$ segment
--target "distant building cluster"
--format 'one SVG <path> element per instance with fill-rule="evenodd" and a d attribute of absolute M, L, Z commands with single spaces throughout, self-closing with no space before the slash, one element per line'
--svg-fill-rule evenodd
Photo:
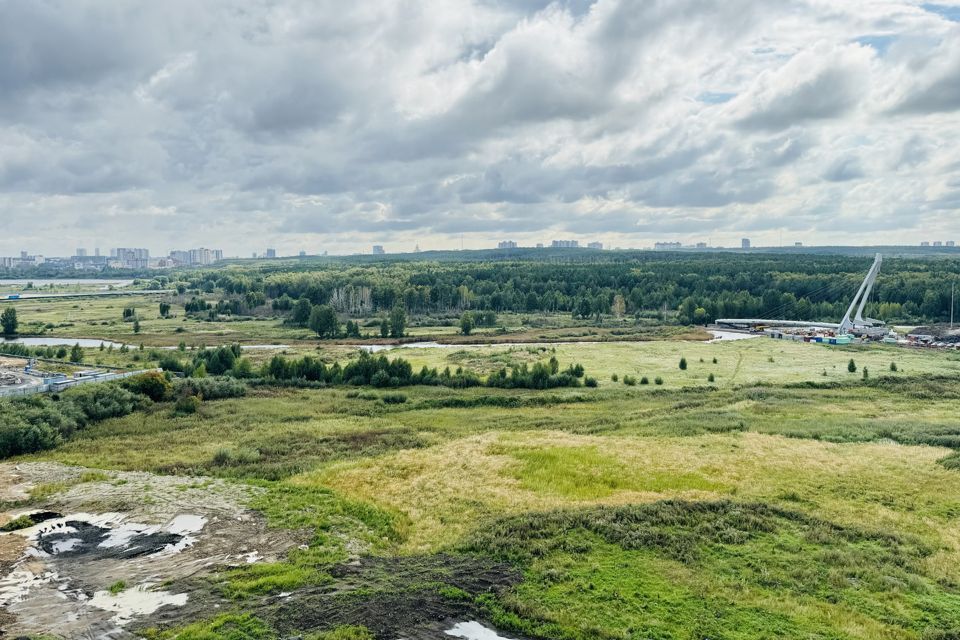
<path fill-rule="evenodd" d="M 922 241 L 920 244 L 921 247 L 955 247 L 956 245 L 955 241 L 952 240 L 944 241 L 937 240 L 932 242 L 928 241 Z"/>
<path fill-rule="evenodd" d="M 168 260 L 171 264 L 168 266 L 204 266 L 213 264 L 219 261 L 223 260 L 223 251 L 218 249 L 197 248 L 199 249 L 179 250 L 170 251 Z"/>
<path fill-rule="evenodd" d="M 119 267 L 123 268 L 144 269 L 149 267 L 150 263 L 150 259 L 149 250 L 142 248 L 117 248 L 111 250 L 111 262 L 116 263 Z"/>
<path fill-rule="evenodd" d="M 47 260 L 41 255 L 28 255 L 28 251 L 21 251 L 20 257 L 0 257 L 0 268 L 28 268 L 44 264 Z"/>
<path fill-rule="evenodd" d="M 553 240 L 550 245 L 551 248 L 580 248 L 580 244 L 578 240 Z M 520 246 L 517 242 L 510 240 L 499 241 L 497 249 L 516 249 Z M 598 250 L 602 250 L 604 247 L 603 243 L 594 241 L 586 244 L 586 248 Z M 536 243 L 535 247 L 541 250 L 545 246 L 543 243 Z"/>
<path fill-rule="evenodd" d="M 373 245 L 372 248 L 372 254 L 375 255 L 383 255 L 386 253 L 384 247 L 381 245 Z"/>
<path fill-rule="evenodd" d="M 682 248 L 682 244 L 679 242 L 656 242 L 654 245 L 654 249 L 659 251 L 670 250 L 676 250 Z"/>
<path fill-rule="evenodd" d="M 109 255 L 102 255 L 100 248 L 94 248 L 92 256 L 88 249 L 80 247 L 75 250 L 75 255 L 68 257 L 46 257 L 39 255 L 29 255 L 27 251 L 21 251 L 20 257 L 0 257 L 0 268 L 19 269 L 27 269 L 42 265 L 46 265 L 53 268 L 72 269 L 79 271 L 100 271 L 108 268 L 117 269 L 144 269 L 210 265 L 223 259 L 223 251 L 218 249 L 208 249 L 204 248 L 170 252 L 169 257 L 151 258 L 149 250 L 145 248 L 133 248 L 123 247 L 111 249 Z"/>

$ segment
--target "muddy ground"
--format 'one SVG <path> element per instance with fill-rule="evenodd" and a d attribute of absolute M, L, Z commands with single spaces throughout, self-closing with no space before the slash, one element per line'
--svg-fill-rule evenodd
<path fill-rule="evenodd" d="M 202 478 L 157 476 L 145 473 L 95 472 L 53 463 L 0 464 L 0 498 L 6 509 L 0 516 L 0 526 L 24 514 L 34 514 L 39 524 L 0 535 L 0 638 L 49 634 L 65 638 L 107 638 L 120 640 L 138 637 L 131 630 L 144 624 L 215 614 L 219 597 L 205 577 L 222 568 L 259 560 L 270 561 L 283 558 L 290 547 L 301 542 L 295 532 L 268 528 L 262 516 L 245 507 L 258 489 L 240 484 Z M 32 490 L 46 497 L 30 499 Z"/>
<path fill-rule="evenodd" d="M 52 463 L 0 464 L 0 527 L 16 525 L 15 530 L 0 532 L 0 638 L 51 636 L 59 638 L 125 640 L 141 637 L 137 632 L 149 627 L 176 627 L 223 612 L 242 610 L 256 613 L 287 638 L 299 637 L 303 632 L 330 630 L 342 625 L 363 625 L 382 640 L 439 640 L 459 637 L 468 640 L 521 640 L 515 635 L 498 635 L 482 622 L 483 613 L 474 604 L 476 596 L 508 589 L 523 578 L 515 568 L 484 558 L 466 555 L 372 557 L 360 555 L 328 570 L 332 580 L 284 593 L 231 602 L 222 595 L 213 574 L 229 567 L 284 559 L 290 549 L 308 540 L 307 533 L 267 527 L 264 517 L 246 507 L 261 489 L 239 483 L 207 478 L 166 476 L 135 472 L 102 472 Z M 16 519 L 28 514 L 33 524 Z"/>

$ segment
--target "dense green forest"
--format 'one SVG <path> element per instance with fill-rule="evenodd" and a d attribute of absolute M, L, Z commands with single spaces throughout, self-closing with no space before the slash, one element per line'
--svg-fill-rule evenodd
<path fill-rule="evenodd" d="M 466 311 L 569 313 L 580 318 L 647 315 L 678 311 L 681 323 L 705 323 L 721 317 L 792 318 L 804 320 L 838 320 L 872 262 L 868 257 L 791 253 L 578 253 L 563 258 L 554 253 L 550 259 L 532 259 L 526 253 L 513 260 L 483 261 L 439 261 L 385 260 L 360 262 L 328 260 L 262 263 L 245 262 L 214 270 L 174 273 L 187 287 L 201 294 L 221 290 L 229 295 L 215 308 L 218 313 L 243 313 L 264 304 L 293 314 L 298 299 L 331 306 L 339 313 L 359 318 L 385 312 L 399 305 L 412 314 L 446 314 Z M 952 281 L 960 275 L 960 259 L 903 257 L 886 260 L 867 309 L 868 315 L 886 321 L 929 322 L 949 319 Z"/>

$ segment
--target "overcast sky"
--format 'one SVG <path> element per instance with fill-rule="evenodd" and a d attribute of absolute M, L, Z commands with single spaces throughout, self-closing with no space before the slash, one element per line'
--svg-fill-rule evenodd
<path fill-rule="evenodd" d="M 24 249 L 49 255 L 71 254 L 75 247 L 147 246 L 154 254 L 204 244 L 237 256 L 274 247 L 282 253 L 368 251 L 372 243 L 394 251 L 460 247 L 483 248 L 507 238 L 527 245 L 562 237 L 638 248 L 663 239 L 731 246 L 747 235 L 757 244 L 907 244 L 960 237 L 960 5 L 878 0 L 568 0 L 549 3 L 532 0 L 282 0 L 123 2 L 111 0 L 0 0 L 0 256 Z"/>

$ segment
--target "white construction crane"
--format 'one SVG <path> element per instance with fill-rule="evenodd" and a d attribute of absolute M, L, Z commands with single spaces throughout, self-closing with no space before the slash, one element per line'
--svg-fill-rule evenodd
<path fill-rule="evenodd" d="M 760 326 L 783 327 L 801 327 L 833 329 L 842 334 L 865 330 L 884 325 L 881 321 L 863 317 L 863 312 L 879 272 L 882 261 L 882 255 L 877 253 L 873 264 L 850 304 L 844 317 L 840 323 L 813 322 L 782 319 L 717 319 L 714 324 L 738 327 L 753 327 Z"/>

